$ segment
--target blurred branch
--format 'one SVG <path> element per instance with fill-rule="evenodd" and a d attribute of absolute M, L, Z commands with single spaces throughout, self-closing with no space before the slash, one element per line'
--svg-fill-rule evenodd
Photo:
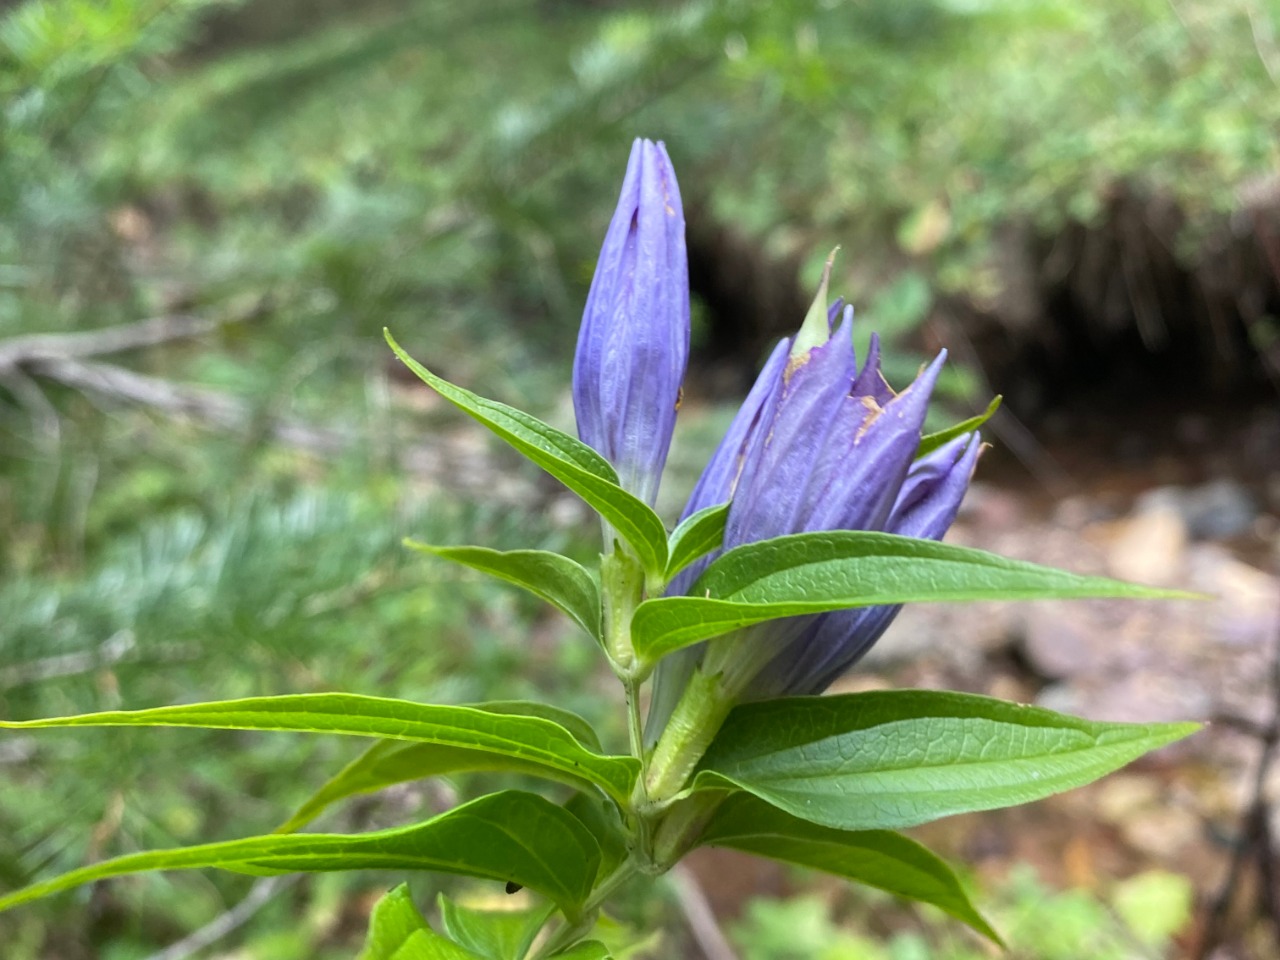
<path fill-rule="evenodd" d="M 276 895 L 294 884 L 300 879 L 300 874 L 286 877 L 274 876 L 260 879 L 255 882 L 247 895 L 233 907 L 185 938 L 150 956 L 147 960 L 185 960 L 226 936 L 244 924 L 260 909 Z"/>
<path fill-rule="evenodd" d="M 708 900 L 696 878 L 688 868 L 678 864 L 672 870 L 670 875 L 677 892 L 679 906 L 684 915 L 696 943 L 707 960 L 737 960 L 737 956 L 721 929 Z"/>
<path fill-rule="evenodd" d="M 242 314 L 221 318 L 204 318 L 186 314 L 166 315 L 105 329 L 65 334 L 35 334 L 0 340 L 0 376 L 5 376 L 10 370 L 36 361 L 64 359 L 81 359 L 119 353 L 207 335 L 229 325 L 251 320 L 262 314 L 262 305 L 258 304 L 251 310 Z"/>
<path fill-rule="evenodd" d="M 260 310 L 229 319 L 209 319 L 183 315 L 159 317 L 104 330 L 81 333 L 31 335 L 0 341 L 0 383 L 26 408 L 41 435 L 56 440 L 59 422 L 56 409 L 37 384 L 41 379 L 111 402 L 124 402 L 228 432 L 262 436 L 323 457 L 337 457 L 367 442 L 367 433 L 349 425 L 320 425 L 264 411 L 247 401 L 222 391 L 183 384 L 91 358 L 202 336 L 232 323 L 249 320 Z M 537 489 L 518 475 L 513 476 L 486 456 L 480 456 L 463 441 L 456 443 L 440 437 L 430 445 L 400 444 L 393 447 L 399 464 L 415 474 L 454 488 L 482 484 L 494 500 L 527 503 L 537 498 Z M 502 483 L 491 482 L 501 475 Z"/>
<path fill-rule="evenodd" d="M 217 428 L 233 431 L 248 431 L 257 427 L 276 440 L 323 455 L 338 455 L 358 440 L 354 432 L 338 428 L 314 426 L 294 419 L 273 416 L 260 418 L 248 403 L 221 391 L 183 385 L 161 378 L 137 373 L 115 365 L 64 358 L 47 358 L 28 363 L 28 369 L 34 374 L 76 389 L 145 406 L 175 417 L 186 417 Z"/>
<path fill-rule="evenodd" d="M 133 655 L 136 650 L 136 638 L 131 630 L 120 630 L 101 643 L 97 649 L 57 655 L 17 664 L 0 669 L 0 692 L 10 689 L 55 678 L 62 678 L 91 673 L 124 661 L 142 659 Z M 196 661 L 201 655 L 199 648 L 189 644 L 180 644 L 146 654 L 146 659 L 152 662 Z"/>
<path fill-rule="evenodd" d="M 11 391 L 19 404 L 27 411 L 37 438 L 55 447 L 61 436 L 61 422 L 56 408 L 36 382 L 18 366 L 6 368 L 0 362 L 0 384 Z"/>
<path fill-rule="evenodd" d="M 1280 629 L 1274 641 L 1271 667 L 1272 719 L 1268 726 L 1256 732 L 1261 734 L 1261 750 L 1252 787 L 1252 795 L 1242 818 L 1240 832 L 1226 876 L 1208 911 L 1202 938 L 1194 955 L 1199 960 L 1213 957 L 1228 935 L 1231 909 L 1246 869 L 1252 860 L 1258 871 L 1259 887 L 1257 892 L 1259 913 L 1271 923 L 1274 935 L 1280 938 L 1280 883 L 1275 864 L 1277 854 L 1271 827 L 1271 806 L 1267 796 L 1267 783 L 1280 743 Z"/>

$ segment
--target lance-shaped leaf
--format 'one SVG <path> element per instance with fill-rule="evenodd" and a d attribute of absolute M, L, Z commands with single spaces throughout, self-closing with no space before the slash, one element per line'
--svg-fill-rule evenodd
<path fill-rule="evenodd" d="M 956 438 L 975 431 L 992 418 L 1002 403 L 1002 396 L 998 395 L 992 399 L 983 413 L 966 419 L 942 430 L 927 434 L 921 438 L 917 451 L 917 459 L 930 453 Z"/>
<path fill-rule="evenodd" d="M 735 708 L 699 764 L 694 789 L 736 786 L 804 820 L 841 830 L 899 829 L 959 813 L 1018 805 L 1088 783 L 1154 749 L 1189 735 L 1200 727 L 1194 723 L 1136 724 L 1093 722 L 986 697 L 948 692 L 904 690 L 821 697 L 803 697 L 757 702 Z"/>
<path fill-rule="evenodd" d="M 638 771 L 638 761 L 629 757 L 603 757 L 586 749 L 564 728 L 542 717 L 502 714 L 472 707 L 419 704 L 409 701 L 340 693 L 277 696 L 172 706 L 133 711 L 114 711 L 26 721 L 0 721 L 0 729 L 19 729 L 94 726 L 144 726 L 291 731 L 368 736 L 431 744 L 442 749 L 461 750 L 493 759 L 484 768 L 522 770 L 582 788 L 586 784 L 596 785 L 620 801 L 626 801 Z"/>
<path fill-rule="evenodd" d="M 598 870 L 601 851 L 592 836 L 580 822 L 561 807 L 537 795 L 518 791 L 506 791 L 485 796 L 414 826 L 357 835 L 294 834 L 268 836 L 127 855 L 74 870 L 0 898 L 0 910 L 96 880 L 147 871 L 214 867 L 251 873 L 326 872 L 360 869 L 428 870 L 517 884 L 542 894 L 573 917 L 589 895 Z"/>
<path fill-rule="evenodd" d="M 736 793 L 718 808 L 701 837 L 700 844 L 727 847 L 768 858 L 820 870 L 912 900 L 935 906 L 999 943 L 998 935 L 976 910 L 956 875 L 941 859 L 916 842 L 889 830 L 848 831 L 821 826 L 791 815 L 749 794 Z"/>
<path fill-rule="evenodd" d="M 488 574 L 521 587 L 556 607 L 577 623 L 592 637 L 599 639 L 601 611 L 599 588 L 586 569 L 571 559 L 550 551 L 534 550 L 499 551 L 475 546 L 436 546 L 405 539 L 405 546 L 423 553 L 434 555 Z"/>
<path fill-rule="evenodd" d="M 1105 597 L 1154 598 L 1189 597 L 1186 593 L 1138 586 L 1100 577 L 1082 576 L 973 549 L 890 534 L 861 531 L 807 532 L 743 545 L 729 551 L 712 563 L 690 590 L 690 595 L 654 598 L 641 603 L 632 620 L 632 638 L 637 654 L 650 663 L 683 647 L 757 623 L 785 617 L 867 606 L 920 602 Z"/>
<path fill-rule="evenodd" d="M 666 530 L 657 514 L 644 502 L 621 488 L 614 468 L 599 454 L 585 443 L 523 412 L 501 403 L 486 399 L 442 379 L 408 356 L 388 332 L 384 331 L 386 340 L 399 359 L 416 375 L 452 404 L 483 424 L 520 453 L 566 485 L 601 515 L 633 549 L 650 577 L 660 577 L 665 569 L 667 558 Z"/>
<path fill-rule="evenodd" d="M 527 700 L 492 700 L 463 705 L 487 712 L 510 716 L 532 717 L 552 722 L 566 730 L 581 744 L 591 751 L 600 754 L 604 752 L 597 732 L 586 719 L 566 708 L 551 704 Z"/>
<path fill-rule="evenodd" d="M 691 563 L 723 545 L 726 520 L 730 504 L 723 503 L 701 509 L 682 520 L 672 532 L 669 542 L 669 554 L 665 576 L 667 582 Z"/>
<path fill-rule="evenodd" d="M 355 795 L 376 792 L 396 784 L 432 776 L 469 771 L 501 769 L 506 771 L 546 776 L 540 765 L 515 758 L 500 759 L 485 751 L 400 740 L 382 740 L 372 746 L 336 774 L 318 790 L 275 832 L 286 833 L 299 830 L 333 804 Z M 538 717 L 556 723 L 593 751 L 600 751 L 599 739 L 587 722 L 572 712 L 555 706 L 525 701 L 501 701 L 473 705 L 478 709 L 488 712 Z"/>
<path fill-rule="evenodd" d="M 357 960 L 486 960 L 478 954 L 472 952 L 432 931 L 413 903 L 407 885 L 401 884 L 382 897 L 375 906 L 370 919 L 370 926 L 365 945 Z"/>

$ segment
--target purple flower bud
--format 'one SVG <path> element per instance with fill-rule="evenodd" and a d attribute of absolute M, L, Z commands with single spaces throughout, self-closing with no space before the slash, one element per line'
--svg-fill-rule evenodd
<path fill-rule="evenodd" d="M 688 355 L 690 328 L 688 279 L 683 214 L 677 182 L 663 144 L 639 139 L 634 143 L 617 208 L 604 242 L 586 304 L 574 362 L 573 395 L 579 437 L 615 465 L 622 487 L 652 505 L 669 449 Z"/>

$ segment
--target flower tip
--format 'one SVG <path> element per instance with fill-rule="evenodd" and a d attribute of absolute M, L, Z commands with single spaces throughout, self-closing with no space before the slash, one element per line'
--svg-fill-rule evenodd
<path fill-rule="evenodd" d="M 585 306 L 574 363 L 573 394 L 579 437 L 613 464 L 625 489 L 651 503 L 667 456 L 687 360 L 690 322 L 685 226 L 676 174 L 662 143 L 638 137 L 633 142 L 618 202 L 605 236 Z"/>
<path fill-rule="evenodd" d="M 797 361 L 815 347 L 819 346 L 830 339 L 831 333 L 829 294 L 830 278 L 835 258 L 841 247 L 833 248 L 825 263 L 817 295 L 808 311 L 791 347 L 791 358 Z"/>
<path fill-rule="evenodd" d="M 934 359 L 922 368 L 916 379 L 907 389 L 911 390 L 922 384 L 925 391 L 931 393 L 934 387 L 948 356 L 948 351 L 943 347 Z"/>

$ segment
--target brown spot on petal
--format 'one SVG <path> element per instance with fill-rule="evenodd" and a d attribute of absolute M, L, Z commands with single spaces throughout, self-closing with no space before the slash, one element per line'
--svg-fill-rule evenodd
<path fill-rule="evenodd" d="M 884 410 L 871 395 L 858 398 L 862 406 L 867 409 L 868 414 L 859 427 L 855 434 L 854 443 L 858 443 L 875 421 L 883 414 Z"/>

